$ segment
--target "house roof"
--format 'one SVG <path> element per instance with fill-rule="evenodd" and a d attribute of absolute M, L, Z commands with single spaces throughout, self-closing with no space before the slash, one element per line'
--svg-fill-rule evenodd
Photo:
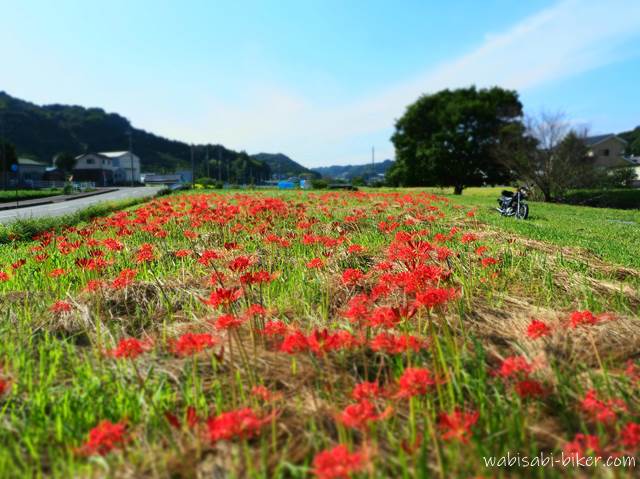
<path fill-rule="evenodd" d="M 45 164 L 29 158 L 18 158 L 18 163 L 19 165 L 30 166 L 37 166 L 44 167 L 49 166 Z"/>
<path fill-rule="evenodd" d="M 130 153 L 127 151 L 112 151 L 108 152 L 100 152 L 97 154 L 111 158 L 116 158 L 124 155 Z"/>
<path fill-rule="evenodd" d="M 587 137 L 584 139 L 586 146 L 593 146 L 611 138 L 612 137 L 617 139 L 623 143 L 628 143 L 624 139 L 612 133 L 604 134 Z"/>

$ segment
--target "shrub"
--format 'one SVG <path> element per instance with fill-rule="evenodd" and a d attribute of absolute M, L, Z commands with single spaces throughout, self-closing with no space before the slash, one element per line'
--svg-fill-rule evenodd
<path fill-rule="evenodd" d="M 328 183 L 326 180 L 320 179 L 311 179 L 311 184 L 314 189 L 325 189 L 328 187 Z"/>
<path fill-rule="evenodd" d="M 586 189 L 572 190 L 567 193 L 563 199 L 563 202 L 576 205 L 622 209 L 640 209 L 640 189 L 628 189 L 618 188 L 616 189 Z"/>

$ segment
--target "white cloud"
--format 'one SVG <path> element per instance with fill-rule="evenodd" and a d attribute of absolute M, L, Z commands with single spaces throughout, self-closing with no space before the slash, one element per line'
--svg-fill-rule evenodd
<path fill-rule="evenodd" d="M 465 55 L 430 69 L 416 77 L 343 105 L 323 105 L 281 87 L 263 87 L 247 92 L 243 102 L 228 102 L 221 98 L 212 98 L 205 116 L 200 118 L 205 128 L 194 125 L 175 125 L 185 137 L 197 139 L 216 138 L 232 147 L 245 148 L 250 151 L 282 151 L 308 166 L 338 163 L 361 163 L 367 161 L 371 143 L 376 145 L 379 151 L 390 153 L 392 149 L 388 139 L 392 131 L 394 120 L 402 114 L 405 107 L 423 93 L 473 84 L 480 86 L 498 85 L 524 91 L 573 75 L 597 68 L 621 58 L 626 53 L 619 48 L 633 36 L 640 35 L 640 2 L 636 0 L 566 0 L 527 18 L 504 32 L 486 36 L 480 45 Z"/>

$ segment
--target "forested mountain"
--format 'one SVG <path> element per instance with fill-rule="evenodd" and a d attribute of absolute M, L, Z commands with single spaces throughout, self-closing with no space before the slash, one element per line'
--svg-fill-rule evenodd
<path fill-rule="evenodd" d="M 628 131 L 617 134 L 628 142 L 627 153 L 634 155 L 640 155 L 640 126 L 637 126 L 635 129 Z"/>
<path fill-rule="evenodd" d="M 321 167 L 313 168 L 314 171 L 320 174 L 324 177 L 330 178 L 350 180 L 358 177 L 367 178 L 379 174 L 385 174 L 387 170 L 391 167 L 394 161 L 388 159 L 381 162 L 372 164 L 350 165 L 337 165 L 326 167 Z"/>
<path fill-rule="evenodd" d="M 301 165 L 282 153 L 273 154 L 267 153 L 259 153 L 251 156 L 254 158 L 264 162 L 270 167 L 272 174 L 279 178 L 285 178 L 293 176 L 305 176 L 313 178 L 319 177 L 320 175 L 313 171 Z"/>
<path fill-rule="evenodd" d="M 143 171 L 162 173 L 191 168 L 191 147 L 187 143 L 162 137 L 138 128 L 134 128 L 128 120 L 119 114 L 106 112 L 102 109 L 56 104 L 40 106 L 11 96 L 4 92 L 0 92 L 0 135 L 14 145 L 18 156 L 27 157 L 51 164 L 54 156 L 62 151 L 76 155 L 85 152 L 128 150 L 130 133 L 134 152 L 141 158 Z M 256 156 L 250 156 L 243 152 L 237 152 L 215 144 L 203 145 L 194 146 L 194 161 L 196 168 L 196 177 L 209 176 L 243 184 L 268 179 L 272 176 L 269 165 Z M 210 159 L 208 166 L 206 158 Z"/>

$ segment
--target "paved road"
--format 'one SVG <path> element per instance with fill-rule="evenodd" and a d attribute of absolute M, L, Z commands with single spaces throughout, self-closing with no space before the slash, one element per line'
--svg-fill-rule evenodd
<path fill-rule="evenodd" d="M 0 224 L 6 224 L 19 219 L 52 216 L 60 216 L 70 214 L 94 204 L 106 201 L 119 200 L 152 196 L 163 187 L 136 187 L 122 188 L 116 191 L 86 198 L 82 198 L 58 203 L 48 204 L 31 207 L 0 211 Z"/>

